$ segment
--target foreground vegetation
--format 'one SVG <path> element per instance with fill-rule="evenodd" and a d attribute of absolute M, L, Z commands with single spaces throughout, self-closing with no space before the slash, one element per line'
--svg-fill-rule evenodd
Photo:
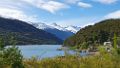
<path fill-rule="evenodd" d="M 93 56 L 85 57 L 78 57 L 80 58 L 73 56 L 72 56 L 61 58 L 46 59 L 40 60 L 34 59 L 26 60 L 24 61 L 25 67 L 26 68 L 120 68 L 120 64 L 119 66 L 120 62 L 120 58 L 119 58 L 120 56 L 118 55 L 114 55 L 114 56 L 111 54 L 106 54 L 102 55 Z"/>
<path fill-rule="evenodd" d="M 118 55 L 114 56 L 111 54 L 106 54 L 102 55 L 92 56 L 87 57 L 83 57 L 79 58 L 74 56 L 72 56 L 61 58 L 53 58 L 40 60 L 33 58 L 34 59 L 24 60 L 22 63 L 24 64 L 24 68 L 120 68 L 120 64 L 119 66 L 120 62 L 120 58 L 119 58 L 120 56 Z M 0 67 L 1 68 L 14 68 L 10 66 L 10 65 L 6 67 L 5 66 L 7 65 L 4 65 L 4 67 Z M 21 67 L 15 67 L 18 68 L 23 68 Z"/>
<path fill-rule="evenodd" d="M 111 51 L 107 51 L 105 47 L 103 46 L 99 46 L 98 49 L 99 54 L 84 56 L 83 57 L 78 54 L 74 55 L 67 54 L 63 57 L 60 56 L 52 58 L 48 58 L 40 60 L 35 58 L 33 58 L 25 60 L 24 60 L 23 64 L 24 63 L 25 68 L 120 68 L 120 57 L 119 59 L 120 55 L 120 49 L 115 46 L 117 46 L 116 44 L 116 40 L 114 40 L 114 46 L 109 50 Z"/>
<path fill-rule="evenodd" d="M 0 63 L 0 68 L 120 68 L 120 58 L 119 49 L 112 48 L 110 52 L 107 52 L 105 48 L 103 47 L 105 46 L 100 46 L 99 48 L 99 52 L 100 54 L 86 56 L 82 57 L 78 55 L 71 55 L 67 54 L 66 56 L 60 56 L 52 58 L 47 58 L 43 59 L 35 58 L 34 57 L 29 59 L 23 59 L 21 54 L 17 47 L 14 46 L 9 48 L 3 48 L 5 49 L 0 51 L 4 53 L 1 53 L 0 54 L 1 55 L 2 54 L 2 56 L 0 56 Z"/>
<path fill-rule="evenodd" d="M 16 42 L 15 44 L 15 39 L 14 41 L 12 36 L 11 39 L 12 40 L 8 42 L 11 44 L 14 44 L 10 47 L 4 47 L 6 46 L 5 42 L 3 38 L 0 38 L 0 68 L 24 68 L 23 64 L 22 61 L 23 63 L 23 58 L 21 53 L 19 49 L 15 46 Z"/>

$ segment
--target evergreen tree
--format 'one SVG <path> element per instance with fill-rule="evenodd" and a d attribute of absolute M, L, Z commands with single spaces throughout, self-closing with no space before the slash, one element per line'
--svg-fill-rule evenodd
<path fill-rule="evenodd" d="M 108 41 L 112 42 L 113 41 L 114 33 L 117 33 L 115 34 L 119 36 L 116 37 L 120 37 L 120 19 L 107 19 L 109 20 L 105 20 L 100 22 L 93 25 L 87 26 L 84 28 L 83 28 L 79 31 L 73 36 L 72 36 L 65 40 L 64 45 L 65 46 L 78 46 L 82 44 L 84 42 L 89 43 L 88 46 L 91 45 L 94 47 L 94 45 L 99 44 L 99 45 L 103 45 L 103 43 Z M 113 44 L 116 45 L 118 43 L 116 39 L 114 41 L 115 41 L 117 42 Z M 115 46 L 114 46 L 115 48 L 117 47 Z"/>
<path fill-rule="evenodd" d="M 5 43 L 3 39 L 1 37 L 0 40 L 0 50 L 3 50 L 5 46 Z"/>
<path fill-rule="evenodd" d="M 114 35 L 114 39 L 113 37 L 114 41 L 114 43 L 113 41 L 114 45 L 113 47 L 116 49 L 117 49 L 117 36 L 115 32 Z"/>

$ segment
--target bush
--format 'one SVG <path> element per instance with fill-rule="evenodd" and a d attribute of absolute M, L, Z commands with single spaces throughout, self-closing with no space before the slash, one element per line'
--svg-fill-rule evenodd
<path fill-rule="evenodd" d="M 118 48 L 117 51 L 118 54 L 120 54 L 120 48 Z"/>
<path fill-rule="evenodd" d="M 23 61 L 23 57 L 19 49 L 16 47 L 15 46 L 14 42 L 13 41 L 15 40 L 10 40 L 13 42 L 10 42 L 14 45 L 10 47 L 5 47 L 5 45 L 3 41 L 4 41 L 4 39 L 0 39 L 0 68 L 9 68 L 7 67 L 12 68 L 24 68 L 22 61 Z"/>
<path fill-rule="evenodd" d="M 4 50 L 3 52 L 3 56 L 5 64 L 9 65 L 13 68 L 23 68 L 23 66 L 22 62 L 23 58 L 21 54 L 20 50 L 18 50 L 18 48 L 14 46 L 13 46 L 11 47 L 10 47 Z"/>

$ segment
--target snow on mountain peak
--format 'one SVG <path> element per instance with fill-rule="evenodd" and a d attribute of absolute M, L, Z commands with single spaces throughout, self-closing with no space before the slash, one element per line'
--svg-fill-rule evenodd
<path fill-rule="evenodd" d="M 61 26 L 55 23 L 51 23 L 53 24 L 49 25 L 59 30 L 65 31 L 69 31 L 68 30 Z"/>
<path fill-rule="evenodd" d="M 57 24 L 57 23 L 53 23 L 50 25 L 57 26 L 61 26 Z"/>
<path fill-rule="evenodd" d="M 74 33 L 75 33 L 80 30 L 80 27 L 70 25 L 70 26 L 65 27 L 66 29 Z"/>
<path fill-rule="evenodd" d="M 44 23 L 35 23 L 33 24 L 32 25 L 40 29 L 43 29 L 54 28 Z"/>
<path fill-rule="evenodd" d="M 75 33 L 79 30 L 80 30 L 80 27 L 69 25 L 71 26 L 63 27 L 61 26 L 56 23 L 49 24 L 41 23 L 32 23 L 32 25 L 40 29 L 44 29 L 42 30 L 47 29 L 57 29 L 63 31 L 69 31 Z"/>

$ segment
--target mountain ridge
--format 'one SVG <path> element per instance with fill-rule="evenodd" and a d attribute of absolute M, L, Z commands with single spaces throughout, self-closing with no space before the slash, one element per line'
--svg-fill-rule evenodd
<path fill-rule="evenodd" d="M 120 36 L 120 19 L 106 19 L 108 20 L 104 20 L 93 25 L 86 26 L 86 27 L 81 29 L 74 35 L 68 38 L 64 41 L 64 46 L 80 46 L 86 43 L 87 46 L 92 45 L 96 44 L 95 43 L 103 45 L 104 42 L 111 41 L 112 43 L 114 34 L 115 32 L 117 36 L 120 37 L 119 34 Z"/>
<path fill-rule="evenodd" d="M 32 25 L 31 25 L 26 22 L 21 21 L 16 19 L 11 19 L 0 17 L 0 35 L 4 37 L 5 39 L 9 39 L 7 37 L 9 34 L 15 37 L 17 41 L 18 44 L 62 44 L 62 40 L 58 38 L 54 35 L 43 30 L 39 29 L 38 29 Z"/>
<path fill-rule="evenodd" d="M 55 23 L 50 24 L 40 23 L 35 23 L 31 24 L 38 28 L 46 31 L 55 35 L 59 38 L 63 40 L 64 40 L 69 37 L 75 34 L 80 28 L 80 27 L 75 26 L 71 26 L 63 27 Z"/>

